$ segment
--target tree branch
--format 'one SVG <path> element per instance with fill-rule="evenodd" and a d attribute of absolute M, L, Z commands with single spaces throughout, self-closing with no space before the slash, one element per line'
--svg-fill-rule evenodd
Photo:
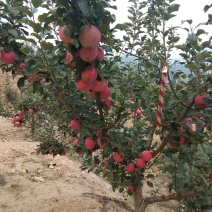
<path fill-rule="evenodd" d="M 192 190 L 194 191 L 189 191 L 182 193 L 177 193 L 173 194 L 165 195 L 150 197 L 146 197 L 144 201 L 145 202 L 144 205 L 146 202 L 146 205 L 158 202 L 162 202 L 171 200 L 182 199 L 189 196 L 194 196 L 200 193 L 200 191 L 198 190 Z"/>
<path fill-rule="evenodd" d="M 181 101 L 177 95 L 173 87 L 172 82 L 170 78 L 169 71 L 168 71 L 167 75 L 168 77 L 169 85 L 176 99 L 180 101 L 180 102 L 184 107 L 188 108 L 188 106 Z"/>

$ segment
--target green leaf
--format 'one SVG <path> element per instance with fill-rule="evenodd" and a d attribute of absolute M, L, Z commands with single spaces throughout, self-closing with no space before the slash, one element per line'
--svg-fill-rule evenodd
<path fill-rule="evenodd" d="M 13 9 L 24 13 L 28 15 L 30 17 L 34 16 L 33 15 L 31 11 L 29 10 L 28 9 L 26 6 L 21 6 L 23 7 L 14 7 Z"/>
<path fill-rule="evenodd" d="M 19 78 L 19 79 L 17 83 L 18 88 L 21 90 L 22 87 L 24 87 L 25 81 L 27 78 L 27 76 L 26 76 Z"/>
<path fill-rule="evenodd" d="M 201 29 L 198 29 L 196 35 L 197 36 L 202 35 L 200 34 L 205 34 L 205 30 Z"/>
<path fill-rule="evenodd" d="M 147 185 L 150 187 L 154 187 L 153 183 L 149 181 L 147 181 Z"/>
<path fill-rule="evenodd" d="M 181 21 L 181 25 L 185 23 L 186 22 L 190 24 L 194 23 L 193 22 L 191 19 L 189 20 L 183 20 Z"/>
<path fill-rule="evenodd" d="M 86 16 L 90 13 L 90 6 L 89 1 L 85 0 L 77 0 L 77 2 L 76 2 L 83 14 Z"/>
<path fill-rule="evenodd" d="M 210 5 L 205 5 L 204 9 L 204 13 L 205 12 L 209 11 L 207 10 L 210 9 L 211 6 L 212 8 L 212 4 Z"/>
<path fill-rule="evenodd" d="M 8 32 L 14 36 L 15 37 L 19 36 L 18 35 L 18 34 L 17 30 L 13 29 L 8 29 Z"/>
<path fill-rule="evenodd" d="M 126 30 L 127 26 L 127 24 L 117 24 L 114 28 L 114 29 L 125 30 Z"/>
<path fill-rule="evenodd" d="M 27 41 L 36 45 L 37 44 L 36 41 L 30 38 L 28 38 L 24 36 L 19 36 L 15 38 L 17 39 Z"/>
<path fill-rule="evenodd" d="M 37 8 L 38 7 L 42 5 L 42 0 L 31 0 L 33 7 Z"/>
<path fill-rule="evenodd" d="M 179 4 L 173 4 L 168 7 L 168 12 L 170 13 L 178 11 L 180 6 Z"/>

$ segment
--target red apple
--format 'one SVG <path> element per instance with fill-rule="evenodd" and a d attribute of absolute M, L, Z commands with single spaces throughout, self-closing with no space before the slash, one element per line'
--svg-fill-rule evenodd
<path fill-rule="evenodd" d="M 136 165 L 137 167 L 143 169 L 141 168 L 145 168 L 146 164 L 144 160 L 140 158 L 136 159 Z"/>
<path fill-rule="evenodd" d="M 1 58 L 3 62 L 7 64 L 11 64 L 15 61 L 16 57 L 16 53 L 15 55 L 14 51 L 11 51 L 7 53 L 8 52 L 2 51 L 1 54 Z"/>
<path fill-rule="evenodd" d="M 98 52 L 97 57 L 100 62 L 102 62 L 104 59 L 104 52 L 102 48 L 101 47 L 97 47 Z"/>
<path fill-rule="evenodd" d="M 100 98 L 103 99 L 108 99 L 110 95 L 110 89 L 107 87 L 104 91 L 100 92 Z"/>
<path fill-rule="evenodd" d="M 75 139 L 76 138 L 70 137 L 69 141 L 70 143 L 74 143 Z"/>
<path fill-rule="evenodd" d="M 88 149 L 92 150 L 94 147 L 96 143 L 92 138 L 86 138 L 85 141 L 85 145 Z"/>
<path fill-rule="evenodd" d="M 38 112 L 32 108 L 28 108 L 30 109 L 28 111 L 33 114 L 36 114 Z"/>
<path fill-rule="evenodd" d="M 89 94 L 91 98 L 96 99 L 97 98 L 96 93 L 95 91 L 91 90 L 90 92 L 89 90 Z"/>
<path fill-rule="evenodd" d="M 129 163 L 131 164 L 126 165 L 126 170 L 131 173 L 132 172 L 135 170 L 135 167 L 133 163 Z"/>
<path fill-rule="evenodd" d="M 72 61 L 71 64 L 71 66 L 75 68 L 77 64 L 77 62 L 76 61 Z"/>
<path fill-rule="evenodd" d="M 75 145 L 77 145 L 79 142 L 78 138 L 77 140 L 76 138 L 73 143 Z"/>
<path fill-rule="evenodd" d="M 67 52 L 66 57 L 65 59 L 67 63 L 71 63 L 73 60 L 73 55 L 69 52 Z"/>
<path fill-rule="evenodd" d="M 109 139 L 110 138 L 103 137 L 102 140 L 98 137 L 97 141 L 97 145 L 98 144 L 100 148 L 102 148 L 110 142 Z M 103 139 L 104 143 L 102 145 L 102 141 Z"/>
<path fill-rule="evenodd" d="M 71 120 L 70 125 L 69 123 L 69 127 L 70 127 L 72 131 L 77 130 L 80 128 L 80 121 L 76 120 Z"/>
<path fill-rule="evenodd" d="M 212 179 L 212 172 L 209 173 L 209 178 Z"/>
<path fill-rule="evenodd" d="M 113 155 L 114 160 L 119 163 L 123 161 L 124 160 L 124 156 L 122 157 L 120 156 L 118 152 L 114 152 Z"/>
<path fill-rule="evenodd" d="M 16 122 L 16 118 L 14 117 L 10 120 L 14 123 Z"/>
<path fill-rule="evenodd" d="M 20 128 L 21 127 L 21 123 L 18 121 L 15 122 L 16 127 Z"/>
<path fill-rule="evenodd" d="M 139 108 L 136 112 L 137 115 L 141 115 L 142 113 L 140 109 Z"/>
<path fill-rule="evenodd" d="M 98 54 L 97 48 L 87 48 L 81 47 L 81 48 L 78 53 L 79 53 L 79 56 L 83 61 L 88 62 L 92 62 L 97 56 L 97 52 Z"/>
<path fill-rule="evenodd" d="M 201 95 L 197 95 L 195 98 L 195 103 L 196 109 L 203 109 L 207 107 L 209 105 L 203 101 L 203 98 L 208 98 L 210 97 L 206 94 L 199 94 Z"/>
<path fill-rule="evenodd" d="M 19 116 L 15 116 L 15 121 L 17 121 L 17 122 L 21 120 L 21 117 Z"/>
<path fill-rule="evenodd" d="M 86 67 L 85 69 L 81 74 L 81 76 L 82 80 L 89 83 L 90 82 L 94 82 L 96 80 L 97 76 L 97 72 L 95 68 L 91 66 L 90 67 Z"/>
<path fill-rule="evenodd" d="M 88 91 L 92 89 L 93 85 L 93 83 L 91 82 L 86 82 L 81 79 L 79 80 L 75 83 L 75 84 L 78 90 L 83 91 Z"/>
<path fill-rule="evenodd" d="M 23 111 L 20 110 L 16 113 L 21 116 L 22 114 L 23 116 Z"/>
<path fill-rule="evenodd" d="M 65 43 L 66 43 L 66 44 L 71 42 L 71 34 L 73 30 L 71 30 L 73 29 L 65 25 L 59 28 L 59 36 L 61 40 Z"/>
<path fill-rule="evenodd" d="M 102 129 L 97 129 L 96 134 L 99 135 L 102 133 Z"/>
<path fill-rule="evenodd" d="M 142 157 L 142 159 L 148 162 L 149 161 L 152 159 L 152 153 L 150 151 L 146 150 L 141 153 Z"/>
<path fill-rule="evenodd" d="M 104 167 L 106 168 L 110 165 L 109 161 L 105 160 L 104 163 L 105 163 Z"/>
<path fill-rule="evenodd" d="M 182 145 L 186 142 L 186 139 L 182 136 L 180 136 L 180 139 L 179 144 Z"/>
<path fill-rule="evenodd" d="M 104 99 L 103 102 L 106 106 L 107 105 L 109 111 L 111 108 L 111 100 L 109 99 Z"/>
<path fill-rule="evenodd" d="M 21 72 L 21 73 L 25 71 L 21 68 L 26 65 L 24 64 L 26 63 L 20 63 L 16 69 L 17 72 Z"/>
<path fill-rule="evenodd" d="M 101 33 L 97 27 L 93 25 L 82 25 L 84 26 L 80 27 L 79 32 L 79 40 L 82 46 L 86 48 L 93 48 L 97 47 L 101 39 Z"/>
<path fill-rule="evenodd" d="M 193 128 L 191 124 L 186 123 L 186 124 L 185 128 L 184 126 L 181 126 L 179 130 L 181 133 L 186 133 L 184 132 L 188 131 L 192 132 L 193 130 Z"/>
<path fill-rule="evenodd" d="M 61 155 L 61 156 L 65 156 L 67 153 L 67 151 L 65 149 L 62 154 Z"/>
<path fill-rule="evenodd" d="M 28 74 L 28 79 L 31 83 L 32 82 L 40 81 L 42 78 L 37 77 L 37 71 L 33 72 L 32 72 Z"/>
<path fill-rule="evenodd" d="M 108 80 L 102 81 L 104 82 L 96 80 L 95 80 L 93 84 L 93 88 L 92 89 L 97 92 L 101 92 L 105 90 L 108 86 Z"/>
<path fill-rule="evenodd" d="M 131 185 L 130 184 L 127 188 L 129 189 L 127 190 L 133 190 L 135 188 Z"/>

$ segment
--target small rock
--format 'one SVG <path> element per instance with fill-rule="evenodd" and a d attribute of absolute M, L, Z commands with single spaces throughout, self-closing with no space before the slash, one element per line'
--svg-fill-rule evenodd
<path fill-rule="evenodd" d="M 44 182 L 45 181 L 43 177 L 34 177 L 34 180 L 37 181 Z"/>

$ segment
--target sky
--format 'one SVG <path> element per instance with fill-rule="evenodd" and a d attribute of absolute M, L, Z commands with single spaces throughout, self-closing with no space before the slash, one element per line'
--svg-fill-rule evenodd
<path fill-rule="evenodd" d="M 172 3 L 180 4 L 180 6 L 179 10 L 176 14 L 178 15 L 168 21 L 167 26 L 179 26 L 186 27 L 190 26 L 186 23 L 185 22 L 182 26 L 180 21 L 185 20 L 192 19 L 193 21 L 193 28 L 194 28 L 200 23 L 206 22 L 208 19 L 208 14 L 204 13 L 203 9 L 205 5 L 209 5 L 212 3 L 211 0 L 177 0 Z M 113 11 L 116 16 L 116 23 L 120 23 L 127 22 L 127 13 L 128 15 L 127 7 L 130 5 L 127 0 L 116 0 L 117 11 Z M 212 26 L 210 25 L 208 26 L 200 26 L 200 28 L 204 29 L 207 33 L 208 31 L 208 36 L 212 36 Z M 181 36 L 180 42 L 184 42 L 187 37 L 187 31 L 181 29 L 180 34 L 180 38 Z M 172 52 L 172 56 L 177 57 L 179 53 L 175 52 L 174 55 Z M 208 10 L 210 11 L 211 14 L 212 12 L 212 8 Z M 203 35 L 202 38 L 204 39 L 207 37 Z M 121 33 L 119 35 L 121 38 Z"/>

